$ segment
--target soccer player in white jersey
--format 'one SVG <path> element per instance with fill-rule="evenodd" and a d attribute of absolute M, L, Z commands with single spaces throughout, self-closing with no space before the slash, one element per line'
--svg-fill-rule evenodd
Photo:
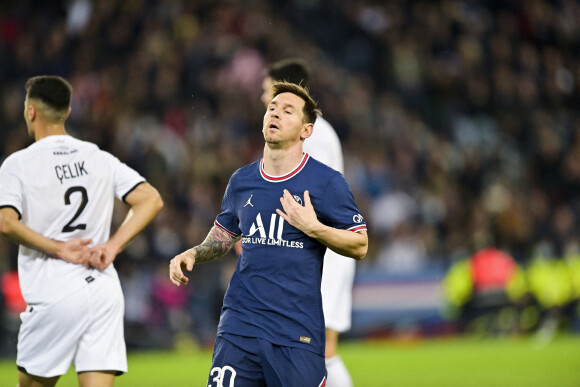
<path fill-rule="evenodd" d="M 328 374 L 327 387 L 352 387 L 352 382 L 349 372 L 338 353 L 338 344 L 339 334 L 348 331 L 351 326 L 352 298 L 352 291 L 355 274 L 355 261 L 327 249 L 325 256 L 321 288 L 326 329 L 326 350 L 325 355 Z M 303 150 L 316 159 L 344 174 L 343 155 L 340 139 L 331 125 L 324 118 L 319 116 L 316 120 L 312 135 L 304 141 Z M 262 102 L 267 106 L 271 95 L 273 81 L 285 81 L 308 86 L 309 74 L 309 68 L 305 62 L 297 58 L 291 58 L 274 63 L 267 68 L 263 84 Z"/>
<path fill-rule="evenodd" d="M 20 286 L 28 308 L 22 314 L 17 349 L 18 387 L 41 386 L 54 386 L 74 363 L 80 387 L 113 386 L 115 376 L 128 371 L 123 326 L 124 300 L 117 272 L 112 264 L 118 254 L 161 210 L 163 202 L 158 192 L 135 171 L 94 144 L 73 138 L 66 133 L 65 122 L 70 113 L 72 86 L 59 76 L 37 76 L 27 80 L 24 116 L 29 133 L 36 140 L 32 145 L 9 156 L 0 167 L 0 233 L 19 244 L 18 267 Z M 110 237 L 110 230 L 115 196 L 130 206 L 123 224 Z"/>
<path fill-rule="evenodd" d="M 210 261 L 219 258 L 228 252 L 237 241 L 241 240 L 242 251 L 224 298 L 207 386 L 255 387 L 259 386 L 322 387 L 326 386 L 325 345 L 325 329 L 321 291 L 322 269 L 327 247 L 353 259 L 363 259 L 368 249 L 366 224 L 358 209 L 348 183 L 342 174 L 309 156 L 302 148 L 304 140 L 310 136 L 319 111 L 306 89 L 294 83 L 280 82 L 273 85 L 272 99 L 264 115 L 262 131 L 266 142 L 262 159 L 237 170 L 231 177 L 222 202 L 222 207 L 206 239 L 200 244 L 173 258 L 170 264 L 170 280 L 177 285 L 188 284 L 188 279 L 183 273 L 193 269 L 194 264 Z"/>

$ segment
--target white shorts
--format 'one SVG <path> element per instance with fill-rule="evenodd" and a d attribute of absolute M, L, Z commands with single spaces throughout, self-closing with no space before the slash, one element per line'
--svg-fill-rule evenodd
<path fill-rule="evenodd" d="M 326 328 L 334 330 L 338 332 L 344 332 L 350 329 L 351 325 L 352 305 L 352 291 L 355 274 L 356 262 L 353 258 L 348 258 L 340 255 L 329 249 L 327 249 L 324 259 L 324 263 L 321 288 L 323 309 Z"/>
<path fill-rule="evenodd" d="M 84 371 L 100 371 L 111 370 L 120 373 L 127 372 L 127 364 L 123 325 L 124 305 L 123 295 L 117 274 L 113 270 L 112 274 L 103 274 L 76 292 L 55 304 L 28 306 L 26 311 L 21 314 L 22 324 L 20 328 L 17 349 L 17 365 L 20 370 L 29 374 L 42 377 L 51 377 L 66 374 L 72 362 L 77 373 Z"/>

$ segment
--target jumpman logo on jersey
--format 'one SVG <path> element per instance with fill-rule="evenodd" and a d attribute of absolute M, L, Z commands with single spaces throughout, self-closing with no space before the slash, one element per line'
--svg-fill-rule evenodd
<path fill-rule="evenodd" d="M 243 207 L 247 207 L 245 206 L 250 205 L 252 207 L 253 207 L 253 203 L 252 205 L 251 200 L 253 196 L 253 194 L 251 194 L 251 195 Z"/>

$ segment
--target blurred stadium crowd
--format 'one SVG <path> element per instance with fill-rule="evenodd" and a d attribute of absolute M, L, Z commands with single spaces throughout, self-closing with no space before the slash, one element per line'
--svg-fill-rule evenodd
<path fill-rule="evenodd" d="M 192 286 L 175 288 L 167 281 L 167 263 L 175 254 L 202 241 L 218 212 L 226 182 L 234 170 L 262 156 L 260 87 L 265 66 L 284 57 L 303 57 L 312 67 L 312 92 L 344 143 L 346 174 L 369 227 L 370 253 L 357 269 L 407 274 L 434 267 L 443 268 L 485 246 L 495 246 L 512 255 L 523 268 L 537 253 L 557 260 L 580 245 L 580 4 L 573 0 L 487 1 L 449 0 L 425 1 L 289 0 L 196 0 L 74 0 L 49 2 L 30 0 L 0 4 L 0 160 L 30 143 L 22 116 L 25 79 L 40 74 L 64 75 L 74 85 L 73 106 L 67 129 L 72 135 L 98 144 L 138 170 L 160 191 L 167 206 L 151 226 L 126 249 L 116 262 L 126 296 L 127 341 L 130 348 L 170 346 L 176 332 L 191 331 L 202 346 L 212 342 L 224 288 L 237 258 L 232 255 L 216 263 L 195 267 Z M 16 246 L 0 239 L 0 274 L 16 268 Z M 16 323 L 5 317 L 3 326 L 8 329 Z"/>

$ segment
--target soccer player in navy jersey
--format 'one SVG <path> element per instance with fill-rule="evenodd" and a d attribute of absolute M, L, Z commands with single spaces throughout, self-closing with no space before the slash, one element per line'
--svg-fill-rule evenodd
<path fill-rule="evenodd" d="M 170 280 L 177 286 L 189 283 L 183 271 L 191 271 L 196 262 L 206 262 L 222 257 L 241 239 L 242 252 L 224 298 L 207 386 L 324 386 L 326 381 L 325 352 L 325 328 L 320 288 L 325 249 L 329 248 L 342 255 L 359 260 L 365 257 L 368 246 L 366 224 L 359 211 L 347 182 L 341 173 L 311 158 L 302 149 L 303 141 L 310 136 L 319 110 L 307 90 L 296 84 L 281 82 L 273 84 L 273 96 L 264 116 L 262 129 L 265 140 L 264 158 L 236 171 L 231 177 L 222 202 L 222 208 L 205 240 L 199 245 L 171 259 L 169 271 Z"/>
<path fill-rule="evenodd" d="M 325 353 L 327 373 L 327 387 L 353 387 L 352 380 L 349 371 L 338 353 L 339 341 L 339 335 L 349 330 L 351 326 L 352 302 L 352 293 L 356 269 L 355 260 L 340 255 L 328 248 L 325 253 L 321 286 L 321 290 L 326 331 L 326 346 Z M 318 116 L 314 124 L 312 135 L 304 141 L 303 150 L 311 156 L 338 171 L 344 173 L 343 153 L 340 139 L 331 124 L 322 117 Z M 286 81 L 308 87 L 310 76 L 310 68 L 306 62 L 299 58 L 287 58 L 272 64 L 267 68 L 262 84 L 263 92 L 260 98 L 266 107 L 270 104 L 273 82 L 280 81 Z"/>

